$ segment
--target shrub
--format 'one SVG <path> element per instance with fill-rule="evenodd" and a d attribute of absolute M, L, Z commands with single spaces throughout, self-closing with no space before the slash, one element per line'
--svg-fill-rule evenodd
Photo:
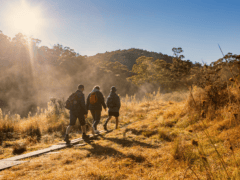
<path fill-rule="evenodd" d="M 26 151 L 26 145 L 24 143 L 18 144 L 20 143 L 16 144 L 13 146 L 13 149 L 12 154 L 21 154 Z"/>
<path fill-rule="evenodd" d="M 10 135 L 13 131 L 14 133 L 14 124 L 10 123 L 7 122 L 6 124 L 4 121 L 0 129 L 2 135 L 3 133 L 6 134 L 6 138 L 9 137 L 10 137 Z"/>
<path fill-rule="evenodd" d="M 10 120 L 6 114 L 5 119 L 0 119 L 0 136 L 2 140 L 6 138 L 8 138 L 12 137 L 12 134 L 15 130 L 15 124 L 11 119 Z"/>
<path fill-rule="evenodd" d="M 64 122 L 63 120 L 58 120 L 60 121 L 55 123 L 49 124 L 49 125 L 47 129 L 47 133 L 50 133 L 59 132 L 63 135 L 64 134 L 66 130 L 66 126 L 67 126 Z"/>
<path fill-rule="evenodd" d="M 30 136 L 32 138 L 36 137 L 38 141 L 41 139 L 41 135 L 42 135 L 38 124 L 37 123 L 33 124 L 31 123 L 25 130 L 24 132 L 26 136 Z"/>

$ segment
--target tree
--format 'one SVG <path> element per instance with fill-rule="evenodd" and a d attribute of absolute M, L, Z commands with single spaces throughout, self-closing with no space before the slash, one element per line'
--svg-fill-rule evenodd
<path fill-rule="evenodd" d="M 174 58 L 172 63 L 169 63 L 163 60 L 158 59 L 154 61 L 153 58 L 143 56 L 139 58 L 136 60 L 136 64 L 134 65 L 132 70 L 135 74 L 130 78 L 129 79 L 134 83 L 138 85 L 140 85 L 146 82 L 150 83 L 157 84 L 161 87 L 164 87 L 165 90 L 175 90 L 181 88 L 186 88 L 185 84 L 189 83 L 188 82 L 188 79 L 191 73 L 191 69 L 193 66 L 192 62 L 188 60 L 186 61 L 185 61 L 181 59 L 185 57 L 182 55 L 178 56 L 182 52 L 183 52 L 182 48 L 173 48 L 173 51 L 176 57 Z"/>
<path fill-rule="evenodd" d="M 154 76 L 155 72 L 153 64 L 153 58 L 151 57 L 141 56 L 136 60 L 136 64 L 133 65 L 132 71 L 135 75 L 129 78 L 134 84 L 139 85 L 140 85 L 146 82 L 153 83 L 155 82 L 155 80 Z"/>
<path fill-rule="evenodd" d="M 185 57 L 182 55 L 181 55 L 178 57 L 179 54 L 183 52 L 182 48 L 181 47 L 175 48 L 176 47 L 172 48 L 173 54 L 174 54 L 176 58 L 180 58 L 181 59 Z"/>

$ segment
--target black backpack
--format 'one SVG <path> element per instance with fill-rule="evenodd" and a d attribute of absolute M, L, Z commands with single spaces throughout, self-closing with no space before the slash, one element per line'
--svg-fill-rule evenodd
<path fill-rule="evenodd" d="M 69 110 L 77 110 L 77 109 L 80 105 L 80 101 L 78 100 L 80 100 L 78 95 L 77 92 L 75 92 L 71 94 L 68 98 L 65 104 L 65 108 Z"/>

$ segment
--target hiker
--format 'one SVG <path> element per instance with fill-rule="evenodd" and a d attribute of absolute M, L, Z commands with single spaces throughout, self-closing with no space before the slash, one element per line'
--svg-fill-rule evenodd
<path fill-rule="evenodd" d="M 99 134 L 99 131 L 97 129 L 97 125 L 99 124 L 101 116 L 102 107 L 102 105 L 106 112 L 106 106 L 103 95 L 100 91 L 100 87 L 99 86 L 95 86 L 92 91 L 93 92 L 90 92 L 87 98 L 87 110 L 90 110 L 91 113 L 93 118 L 93 131 L 95 134 Z"/>
<path fill-rule="evenodd" d="M 107 125 L 108 121 L 113 117 L 111 116 L 114 116 L 116 120 L 116 124 L 115 129 L 119 128 L 118 127 L 118 122 L 119 112 L 121 105 L 119 96 L 116 93 L 117 90 L 116 87 L 112 86 L 110 92 L 109 96 L 107 98 L 107 102 L 106 102 L 108 109 L 108 117 L 105 122 L 103 126 L 105 131 L 107 131 Z"/>
<path fill-rule="evenodd" d="M 71 107 L 65 107 L 68 108 L 70 111 L 70 123 L 67 128 L 64 140 L 66 143 L 70 143 L 69 136 L 69 134 L 72 128 L 75 124 L 77 119 L 79 120 L 81 126 L 82 132 L 82 139 L 88 139 L 90 135 L 86 135 L 86 125 L 85 119 L 87 116 L 87 110 L 85 104 L 85 97 L 83 93 L 84 89 L 84 85 L 78 85 L 78 87 L 77 91 L 70 96 L 67 102 L 66 101 L 66 105 L 68 101 L 73 101 L 70 99 L 72 95 L 73 98 L 74 96 L 74 100 L 72 103 Z"/>

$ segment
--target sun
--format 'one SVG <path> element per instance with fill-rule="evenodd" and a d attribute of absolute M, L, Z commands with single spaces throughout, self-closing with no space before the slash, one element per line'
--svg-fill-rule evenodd
<path fill-rule="evenodd" d="M 8 16 L 7 14 L 6 18 L 9 28 L 11 28 L 15 31 L 23 33 L 22 34 L 30 36 L 31 35 L 35 35 L 39 34 L 40 31 L 44 24 L 44 21 L 41 14 L 39 7 L 32 7 L 24 0 L 22 0 L 18 5 L 16 4 L 15 6 L 11 6 L 10 10 L 8 12 Z"/>

